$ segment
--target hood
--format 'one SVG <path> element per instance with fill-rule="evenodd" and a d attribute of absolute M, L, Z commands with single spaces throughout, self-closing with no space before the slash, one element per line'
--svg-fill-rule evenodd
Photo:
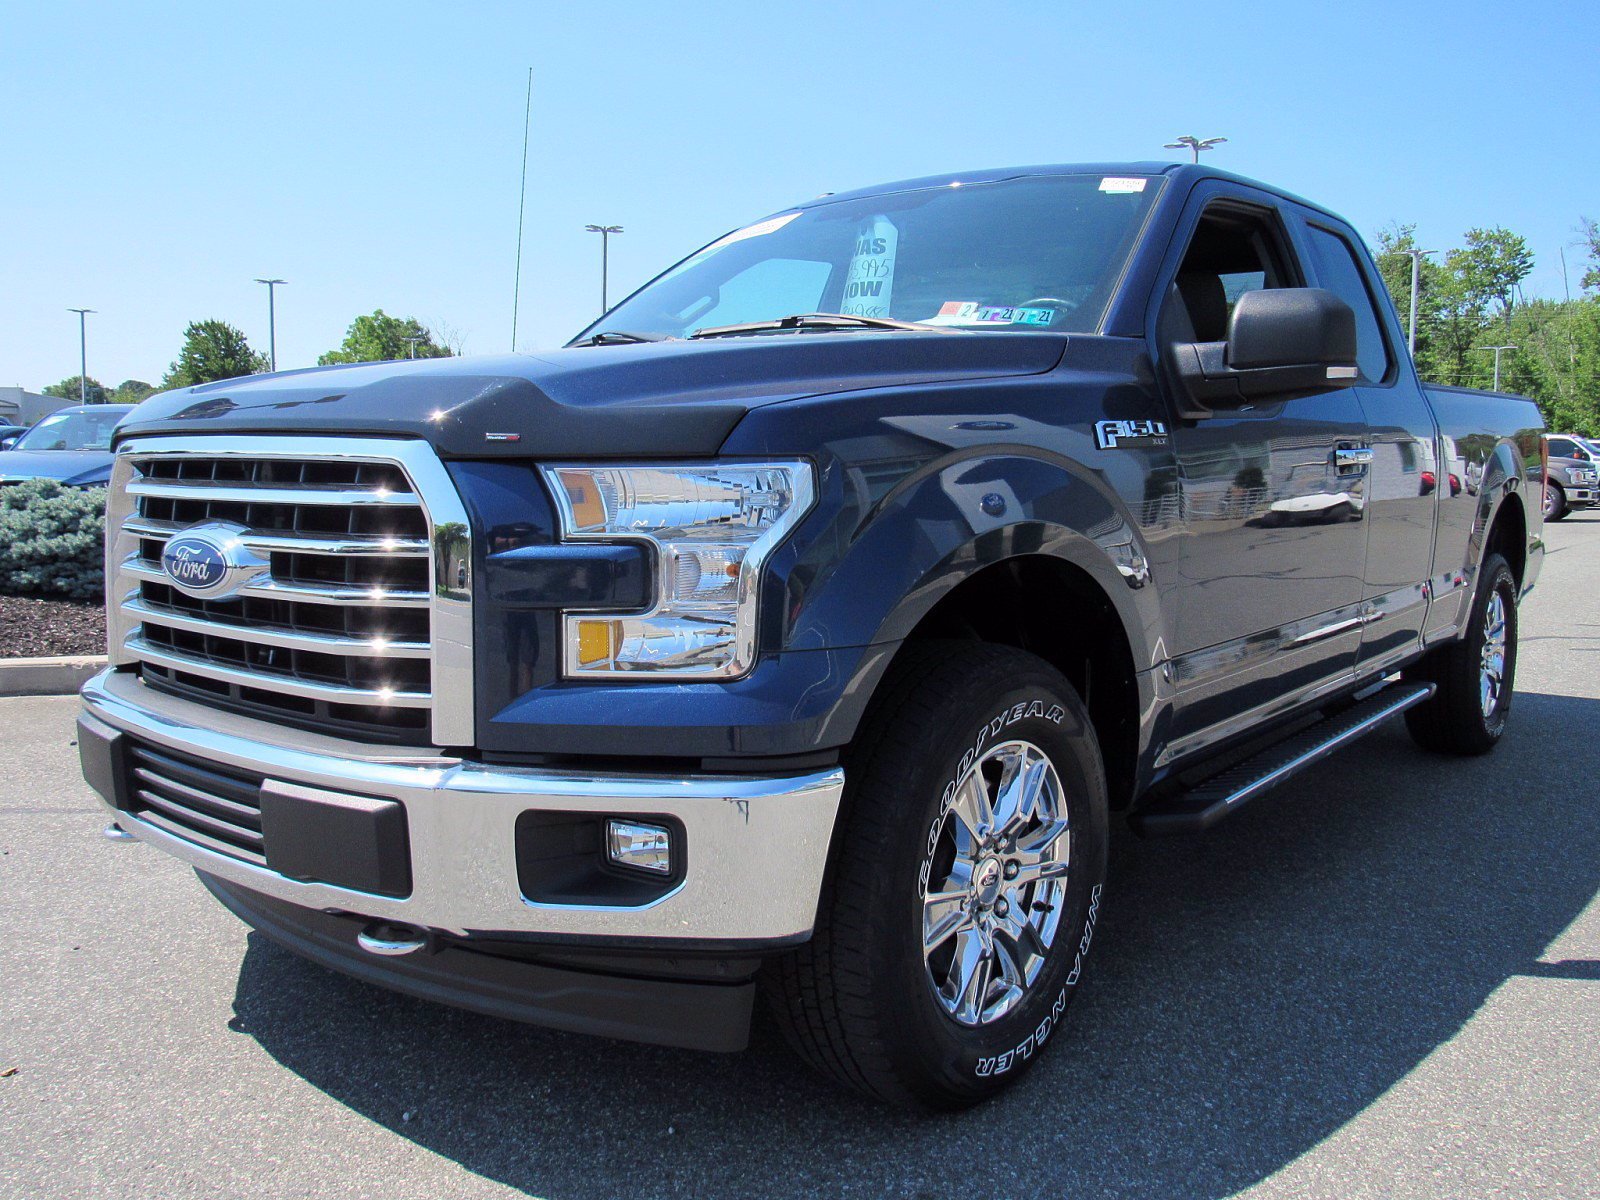
<path fill-rule="evenodd" d="M 730 339 L 569 348 L 531 355 L 382 362 L 254 376 L 170 392 L 145 400 L 118 428 L 118 439 L 139 434 L 311 433 L 422 437 L 446 457 L 687 456 L 713 454 L 751 408 L 819 394 L 1049 371 L 1061 359 L 1066 335 L 983 333 L 865 333 L 772 335 Z"/>
<path fill-rule="evenodd" d="M 62 451 L 0 451 L 0 484 L 40 478 L 51 479 L 72 486 L 97 486 L 106 484 L 109 480 L 112 456 L 109 452 L 96 450 Z"/>

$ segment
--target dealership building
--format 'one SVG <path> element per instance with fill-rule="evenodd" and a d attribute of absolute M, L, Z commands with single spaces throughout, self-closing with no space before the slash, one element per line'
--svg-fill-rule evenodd
<path fill-rule="evenodd" d="M 29 426 L 47 414 L 74 403 L 71 400 L 29 392 L 19 386 L 0 387 L 0 424 Z"/>

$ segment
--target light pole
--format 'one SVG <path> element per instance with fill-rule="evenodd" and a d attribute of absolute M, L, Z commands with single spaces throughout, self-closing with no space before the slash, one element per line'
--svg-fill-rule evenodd
<path fill-rule="evenodd" d="M 1411 256 L 1410 315 L 1408 331 L 1408 348 L 1411 355 L 1415 359 L 1416 341 L 1417 310 L 1420 276 L 1420 258 L 1439 252 L 1428 250 L 1409 249 L 1401 252 Z"/>
<path fill-rule="evenodd" d="M 589 224 L 584 227 L 586 231 L 600 234 L 602 238 L 602 316 L 608 309 L 608 246 L 609 236 L 613 234 L 621 234 L 625 230 L 619 225 L 605 225 Z"/>
<path fill-rule="evenodd" d="M 272 371 L 276 372 L 275 335 L 275 286 L 286 284 L 286 280 L 278 279 L 263 279 L 259 278 L 254 281 L 268 286 L 269 294 L 269 364 Z"/>
<path fill-rule="evenodd" d="M 1227 137 L 1216 137 L 1204 139 L 1199 139 L 1189 134 L 1178 138 L 1175 142 L 1166 144 L 1163 148 L 1174 149 L 1188 148 L 1192 153 L 1193 157 L 1192 162 L 1198 164 L 1201 152 L 1210 150 L 1227 141 Z"/>
<path fill-rule="evenodd" d="M 1493 390 L 1499 391 L 1501 379 L 1501 352 L 1509 350 L 1516 350 L 1518 346 L 1512 344 L 1481 346 L 1475 349 L 1494 351 L 1494 375 Z"/>
<path fill-rule="evenodd" d="M 80 404 L 87 405 L 87 400 L 86 386 L 87 382 L 86 367 L 86 315 L 97 311 L 84 308 L 69 308 L 69 311 L 77 313 L 80 317 Z"/>
<path fill-rule="evenodd" d="M 414 359 L 415 355 L 415 347 L 417 343 L 428 340 L 426 335 L 411 335 L 409 336 L 404 336 L 400 339 L 408 344 L 408 359 Z"/>

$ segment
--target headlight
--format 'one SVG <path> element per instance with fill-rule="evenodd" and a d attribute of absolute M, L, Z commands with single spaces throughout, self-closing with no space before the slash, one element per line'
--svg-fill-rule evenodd
<path fill-rule="evenodd" d="M 652 679 L 725 680 L 743 676 L 754 666 L 760 569 L 769 554 L 809 510 L 814 500 L 813 469 L 805 462 L 612 466 L 551 466 L 540 468 L 556 500 L 565 540 L 650 542 L 656 548 L 657 586 L 653 609 L 637 614 L 563 613 L 564 673 L 569 677 L 612 677 L 629 673 Z"/>

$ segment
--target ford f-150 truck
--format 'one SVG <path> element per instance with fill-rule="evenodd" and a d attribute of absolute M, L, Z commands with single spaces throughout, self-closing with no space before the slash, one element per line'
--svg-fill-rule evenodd
<path fill-rule="evenodd" d="M 1561 521 L 1572 511 L 1586 509 L 1594 505 L 1600 492 L 1600 478 L 1595 459 L 1585 444 L 1576 436 L 1551 434 L 1546 437 L 1546 475 L 1543 513 L 1545 521 Z"/>
<path fill-rule="evenodd" d="M 812 1064 L 871 1095 L 924 1108 L 969 1105 L 1014 1081 L 1048 1047 L 1083 976 L 1102 907 L 1112 815 L 1146 834 L 1198 830 L 1397 714 L 1425 748 L 1478 755 L 1502 737 L 1512 704 L 1518 605 L 1542 564 L 1542 422 L 1533 404 L 1505 395 L 1421 386 L 1374 265 L 1352 227 L 1316 204 L 1204 166 L 1117 163 L 969 172 L 825 196 L 728 233 L 657 277 L 561 349 L 535 355 L 368 364 L 234 379 L 148 399 L 119 427 L 108 515 L 110 666 L 83 689 L 82 763 L 124 832 L 190 863 L 220 902 L 268 936 L 323 964 L 416 995 L 569 1030 L 707 1049 L 740 1049 L 759 993 Z"/>

